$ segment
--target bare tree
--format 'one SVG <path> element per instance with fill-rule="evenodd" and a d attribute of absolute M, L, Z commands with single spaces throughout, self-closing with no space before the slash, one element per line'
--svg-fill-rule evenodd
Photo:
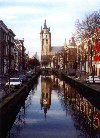
<path fill-rule="evenodd" d="M 91 14 L 87 16 L 86 17 L 85 19 L 80 22 L 79 19 L 76 21 L 75 26 L 76 26 L 77 38 L 85 39 L 86 38 L 90 38 L 95 32 L 96 27 L 100 25 L 100 11 L 96 12 L 98 11 L 96 11 Z"/>
<path fill-rule="evenodd" d="M 88 51 L 88 56 L 90 60 L 90 70 L 91 74 L 93 72 L 92 67 L 92 58 L 94 53 L 93 49 L 94 45 L 94 42 L 96 38 L 95 37 L 95 32 L 97 35 L 96 30 L 99 25 L 100 27 L 100 11 L 96 11 L 94 12 L 89 15 L 85 17 L 85 19 L 80 22 L 81 21 L 77 20 L 75 25 L 76 27 L 76 39 L 79 40 L 85 40 L 87 41 Z"/>

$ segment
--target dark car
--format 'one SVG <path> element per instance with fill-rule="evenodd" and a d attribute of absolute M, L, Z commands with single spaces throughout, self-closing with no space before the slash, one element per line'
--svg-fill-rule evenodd
<path fill-rule="evenodd" d="M 26 75 L 28 78 L 31 78 L 33 74 L 33 70 L 32 72 L 31 70 L 27 72 Z"/>
<path fill-rule="evenodd" d="M 26 75 L 19 75 L 19 77 L 22 82 L 26 82 L 27 80 L 27 79 Z"/>

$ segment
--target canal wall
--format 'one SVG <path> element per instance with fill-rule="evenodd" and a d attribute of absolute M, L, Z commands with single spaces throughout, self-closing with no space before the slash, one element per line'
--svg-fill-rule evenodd
<path fill-rule="evenodd" d="M 19 111 L 21 107 L 21 106 L 25 106 L 23 104 L 29 93 L 32 87 L 34 87 L 35 84 L 37 84 L 38 80 L 39 73 L 37 73 L 33 76 L 31 77 L 33 78 L 29 78 L 27 82 L 23 84 L 23 86 L 21 88 L 14 92 L 9 94 L 9 95 L 2 100 L 2 102 L 0 102 L 0 138 L 6 138 L 6 135 L 8 134 L 6 134 L 10 129 L 13 123 L 16 118 L 16 115 Z"/>
<path fill-rule="evenodd" d="M 58 77 L 63 80 L 67 83 L 74 88 L 87 99 L 95 106 L 100 110 L 100 90 L 95 88 L 92 88 L 91 85 L 90 85 L 85 82 L 83 82 L 72 77 L 68 76 L 63 72 L 59 72 L 58 70 L 53 70 L 53 74 L 54 74 Z"/>

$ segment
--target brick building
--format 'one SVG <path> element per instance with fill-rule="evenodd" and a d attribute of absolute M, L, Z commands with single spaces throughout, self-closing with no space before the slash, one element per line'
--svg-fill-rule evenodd
<path fill-rule="evenodd" d="M 4 74 L 9 72 L 9 71 L 14 69 L 14 51 L 13 53 L 14 45 L 14 39 L 15 35 L 11 29 L 8 29 L 8 28 L 1 19 L 0 22 L 0 75 L 4 75 Z"/>

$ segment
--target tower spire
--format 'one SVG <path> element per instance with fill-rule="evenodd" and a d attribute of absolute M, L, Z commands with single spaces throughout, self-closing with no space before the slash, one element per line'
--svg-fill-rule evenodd
<path fill-rule="evenodd" d="M 44 25 L 45 30 L 47 27 L 46 22 L 46 18 L 45 20 Z"/>
<path fill-rule="evenodd" d="M 67 45 L 66 38 L 65 37 L 64 48 L 66 51 Z"/>

